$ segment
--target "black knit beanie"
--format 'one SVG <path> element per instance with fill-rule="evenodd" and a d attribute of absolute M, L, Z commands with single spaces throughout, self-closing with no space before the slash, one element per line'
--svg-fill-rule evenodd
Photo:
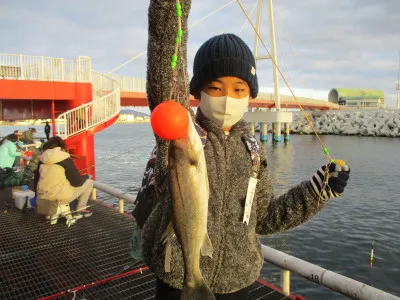
<path fill-rule="evenodd" d="M 200 91 L 205 84 L 220 77 L 227 76 L 235 76 L 247 82 L 250 88 L 250 94 L 253 98 L 257 97 L 259 86 L 255 66 L 255 60 L 252 52 L 245 42 L 240 38 L 233 34 L 222 34 L 209 39 L 200 47 L 195 56 L 193 67 L 193 76 L 190 83 L 190 93 L 193 94 Z"/>

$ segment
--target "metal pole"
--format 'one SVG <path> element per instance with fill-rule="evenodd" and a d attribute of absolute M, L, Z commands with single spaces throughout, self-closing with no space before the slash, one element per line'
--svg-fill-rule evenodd
<path fill-rule="evenodd" d="M 257 33 L 259 34 L 260 32 L 261 20 L 262 14 L 262 10 L 263 0 L 258 0 L 257 18 L 256 23 L 256 31 L 254 39 L 254 47 L 253 52 L 257 65 L 258 51 L 259 39 Z"/>
<path fill-rule="evenodd" d="M 262 13 L 263 0 L 258 0 L 257 16 L 256 23 L 256 31 L 254 37 L 254 47 L 253 52 L 256 64 L 255 68 L 257 69 L 258 67 L 258 53 L 259 39 L 258 35 L 260 34 L 260 30 Z M 262 128 L 264 123 L 260 123 L 260 139 L 262 142 L 263 138 L 262 133 Z M 252 128 L 253 135 L 255 135 L 255 124 L 254 122 L 251 124 Z"/>
<path fill-rule="evenodd" d="M 55 113 L 55 101 L 53 100 L 51 100 L 51 108 L 52 124 L 52 135 L 53 137 L 57 135 L 58 133 L 59 135 L 59 131 L 58 129 L 56 133 Z M 57 125 L 60 126 L 60 124 Z"/>
<path fill-rule="evenodd" d="M 123 199 L 125 201 L 129 203 L 135 204 L 135 201 L 136 197 L 120 190 L 103 183 L 96 181 L 94 181 L 94 187 L 101 191 L 106 193 L 119 199 Z"/>
<path fill-rule="evenodd" d="M 274 88 L 274 99 L 276 108 L 276 112 L 280 112 L 280 103 L 279 84 L 279 80 L 277 66 L 274 65 L 277 64 L 276 46 L 275 35 L 274 23 L 273 4 L 273 0 L 269 0 L 269 16 L 270 34 L 271 50 L 271 54 L 272 58 L 275 63 L 272 67 L 273 72 Z M 281 141 L 281 123 L 277 122 L 276 125 L 275 133 L 274 138 L 277 142 Z"/>
<path fill-rule="evenodd" d="M 400 50 L 399 53 L 399 59 L 398 76 L 398 83 L 396 87 L 397 91 L 397 101 L 396 108 L 399 109 L 400 109 Z"/>
<path fill-rule="evenodd" d="M 389 300 L 400 300 L 400 298 L 373 287 L 323 268 L 277 250 L 266 246 L 262 245 L 264 260 L 273 264 L 285 270 L 287 270 L 316 283 L 353 299 L 368 300 L 382 299 Z"/>

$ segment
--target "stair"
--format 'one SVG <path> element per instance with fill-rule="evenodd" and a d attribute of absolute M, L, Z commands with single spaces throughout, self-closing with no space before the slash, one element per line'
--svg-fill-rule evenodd
<path fill-rule="evenodd" d="M 92 101 L 72 109 L 60 114 L 56 120 L 56 133 L 65 140 L 72 138 L 78 138 L 77 135 L 90 130 L 91 134 L 105 128 L 99 125 L 109 125 L 119 113 L 120 109 L 120 86 L 118 81 L 107 75 L 92 70 L 90 58 L 85 56 L 79 56 L 77 60 L 68 60 L 63 58 L 59 58 L 18 54 L 0 53 L 0 79 L 10 79 L 44 81 L 79 82 L 92 83 Z"/>
<path fill-rule="evenodd" d="M 78 134 L 94 128 L 114 118 L 119 114 L 120 108 L 120 90 L 119 83 L 107 75 L 91 70 L 92 88 L 92 101 L 60 114 L 56 120 L 58 135 L 65 140 Z"/>

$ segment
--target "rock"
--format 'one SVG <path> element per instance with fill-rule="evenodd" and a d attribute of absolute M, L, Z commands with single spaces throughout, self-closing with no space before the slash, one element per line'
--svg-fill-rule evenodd
<path fill-rule="evenodd" d="M 322 114 L 319 112 L 308 112 L 308 116 L 312 122 L 318 134 L 350 135 L 373 136 L 400 137 L 400 111 L 363 111 L 359 112 L 351 111 L 327 111 Z M 302 113 L 295 113 L 293 117 L 293 122 L 291 132 L 295 134 L 311 134 L 314 132 Z"/>

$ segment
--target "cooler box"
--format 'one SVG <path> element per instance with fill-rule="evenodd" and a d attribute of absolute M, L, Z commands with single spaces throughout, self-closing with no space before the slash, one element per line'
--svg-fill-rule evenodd
<path fill-rule="evenodd" d="M 30 190 L 26 190 L 28 191 L 19 191 L 13 192 L 13 196 L 15 201 L 15 206 L 21 210 L 22 210 L 25 204 L 27 204 L 27 207 L 31 207 L 30 199 L 34 198 L 36 193 Z"/>

